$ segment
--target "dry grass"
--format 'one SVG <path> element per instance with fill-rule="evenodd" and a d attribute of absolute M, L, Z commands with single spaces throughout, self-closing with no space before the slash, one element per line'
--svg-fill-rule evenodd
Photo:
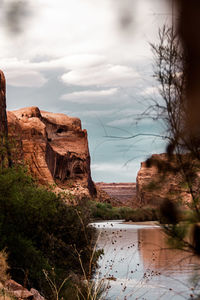
<path fill-rule="evenodd" d="M 16 299 L 12 296 L 8 294 L 10 293 L 5 289 L 4 285 L 7 280 L 9 279 L 9 275 L 8 272 L 9 268 L 7 262 L 7 253 L 3 250 L 4 251 L 0 251 L 0 300 L 11 300 Z"/>
<path fill-rule="evenodd" d="M 4 250 L 0 252 L 0 281 L 3 285 L 9 278 L 8 271 L 9 268 L 7 262 L 7 255 L 5 251 Z"/>

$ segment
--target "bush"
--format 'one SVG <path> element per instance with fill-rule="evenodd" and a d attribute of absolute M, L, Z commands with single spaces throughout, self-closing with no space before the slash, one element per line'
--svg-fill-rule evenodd
<path fill-rule="evenodd" d="M 0 174 L 0 250 L 6 249 L 8 253 L 8 262 L 12 278 L 22 284 L 26 283 L 30 287 L 38 288 L 49 300 L 51 297 L 51 292 L 44 275 L 43 270 L 51 273 L 53 268 L 55 276 L 55 283 L 59 286 L 68 275 L 72 272 L 79 274 L 82 272 L 77 253 L 81 253 L 81 260 L 86 271 L 92 248 L 93 229 L 87 226 L 90 220 L 87 211 L 80 207 L 69 207 L 62 201 L 61 197 L 46 189 L 38 186 L 24 168 L 18 167 L 9 169 L 4 169 Z"/>
<path fill-rule="evenodd" d="M 127 221 L 139 222 L 150 221 L 154 221 L 158 220 L 159 215 L 157 210 L 153 208 L 139 208 L 137 209 L 131 210 L 126 212 L 124 215 L 124 219 Z"/>
<path fill-rule="evenodd" d="M 109 220 L 117 220 L 122 219 L 126 221 L 140 222 L 145 221 L 154 221 L 158 220 L 159 215 L 157 210 L 153 208 L 141 208 L 135 209 L 128 207 L 112 207 L 112 205 L 108 203 L 100 203 L 93 201 L 91 201 L 87 203 L 91 212 L 92 218 L 96 219 Z"/>

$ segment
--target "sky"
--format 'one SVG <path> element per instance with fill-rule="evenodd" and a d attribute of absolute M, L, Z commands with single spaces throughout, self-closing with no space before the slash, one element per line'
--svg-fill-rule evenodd
<path fill-rule="evenodd" d="M 40 109 L 75 116 L 81 119 L 83 128 L 87 129 L 88 133 L 92 175 L 93 181 L 116 182 L 135 182 L 141 162 L 154 153 L 161 153 L 165 151 L 165 139 L 149 135 L 164 135 L 165 129 L 162 123 L 149 118 L 139 117 L 151 104 L 152 99 L 159 99 L 157 84 L 153 75 L 153 58 L 149 42 L 157 42 L 158 28 L 169 21 L 170 15 L 166 0 L 28 0 L 24 1 L 12 0 L 0 2 L 0 17 L 1 21 L 0 36 L 0 67 L 5 73 L 7 80 L 7 110 L 12 110 L 27 106 L 38 106 Z"/>

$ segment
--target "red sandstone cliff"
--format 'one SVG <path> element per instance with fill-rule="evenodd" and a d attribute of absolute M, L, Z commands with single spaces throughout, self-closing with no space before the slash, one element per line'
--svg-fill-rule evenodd
<path fill-rule="evenodd" d="M 38 107 L 29 107 L 10 112 L 7 112 L 9 133 L 17 145 L 18 159 L 22 159 L 27 163 L 32 174 L 38 179 L 41 184 L 55 184 L 62 189 L 72 190 L 74 194 L 96 195 L 96 190 L 94 184 L 91 178 L 90 167 L 90 156 L 88 146 L 87 134 L 86 130 L 82 130 L 80 119 L 72 117 L 59 113 L 52 113 L 44 111 L 40 111 Z"/>
<path fill-rule="evenodd" d="M 163 172 L 159 171 L 155 164 L 148 168 L 146 162 L 142 162 L 141 167 L 138 173 L 136 183 L 137 197 L 137 201 L 140 206 L 155 206 L 160 205 L 162 201 L 166 198 L 176 201 L 180 201 L 189 202 L 191 199 L 191 195 L 188 189 L 187 184 L 185 180 L 180 171 L 175 174 L 172 172 L 168 172 L 168 170 L 164 170 Z M 150 157 L 154 159 L 161 164 L 167 162 L 167 154 L 155 154 Z M 174 156 L 174 165 L 176 165 L 176 161 Z"/>

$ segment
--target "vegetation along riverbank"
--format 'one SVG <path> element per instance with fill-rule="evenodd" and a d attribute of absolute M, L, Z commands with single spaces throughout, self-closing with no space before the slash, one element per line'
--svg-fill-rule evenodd
<path fill-rule="evenodd" d="M 59 298 L 69 299 L 83 299 L 87 292 L 87 288 L 80 283 L 83 276 L 83 270 L 85 276 L 90 280 L 93 267 L 98 257 L 98 253 L 93 253 L 94 229 L 88 226 L 90 219 L 87 210 L 80 206 L 72 207 L 65 204 L 61 196 L 54 193 L 52 191 L 38 185 L 29 174 L 27 170 L 20 166 L 2 169 L 0 173 L 0 250 L 6 249 L 10 277 L 28 288 L 34 287 L 47 299 L 57 299 L 57 295 L 59 290 Z M 6 280 L 1 276 L 0 281 Z"/>
<path fill-rule="evenodd" d="M 93 201 L 89 201 L 88 203 L 89 211 L 90 209 L 92 219 L 97 220 L 118 220 L 122 219 L 126 221 L 140 222 L 147 221 L 155 221 L 159 219 L 159 210 L 155 208 L 135 208 L 135 209 L 128 207 L 115 207 L 113 206 L 109 203 L 102 203 Z"/>

